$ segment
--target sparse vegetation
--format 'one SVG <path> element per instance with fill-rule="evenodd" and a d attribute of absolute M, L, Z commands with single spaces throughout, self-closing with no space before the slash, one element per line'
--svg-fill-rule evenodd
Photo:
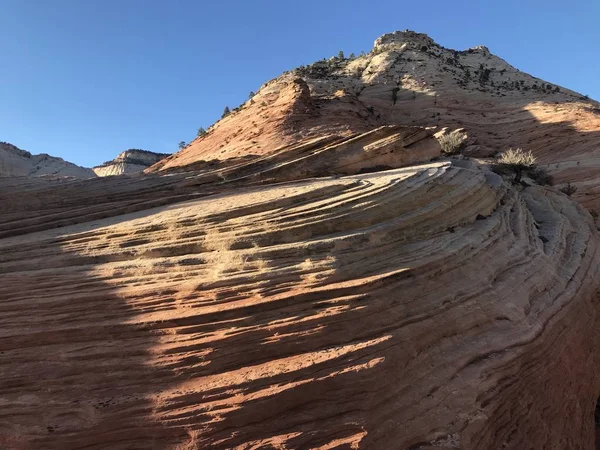
<path fill-rule="evenodd" d="M 340 52 L 337 57 L 333 57 L 329 59 L 323 59 L 307 66 L 301 66 L 295 70 L 296 74 L 303 77 L 309 77 L 315 79 L 332 79 L 340 77 L 335 72 L 346 67 L 350 60 L 343 57 L 343 52 Z"/>
<path fill-rule="evenodd" d="M 180 141 L 178 145 L 179 149 L 184 149 L 186 146 L 187 145 L 185 141 Z"/>
<path fill-rule="evenodd" d="M 480 84 L 484 84 L 489 81 L 491 71 L 489 68 L 485 68 L 482 63 L 481 65 L 480 63 L 479 74 L 479 80 Z"/>
<path fill-rule="evenodd" d="M 345 58 L 344 54 L 342 50 L 341 49 L 338 53 L 338 58 L 341 59 L 345 59 Z"/>
<path fill-rule="evenodd" d="M 465 144 L 467 137 L 466 133 L 462 132 L 452 132 L 438 137 L 438 141 L 440 144 L 443 153 L 449 155 L 456 154 L 462 149 Z"/>
<path fill-rule="evenodd" d="M 253 91 L 250 91 L 248 97 L 250 99 L 251 99 L 257 94 Z"/>
<path fill-rule="evenodd" d="M 524 168 L 529 168 L 535 165 L 536 161 L 535 157 L 531 151 L 524 151 L 520 148 L 514 149 L 511 148 L 505 152 L 501 155 L 498 161 L 499 164 L 503 164 L 508 166 Z"/>
<path fill-rule="evenodd" d="M 525 171 L 530 171 L 535 168 L 536 158 L 530 151 L 524 151 L 520 148 L 514 149 L 511 148 L 502 154 L 498 160 L 498 163 L 496 167 L 496 172 L 503 174 L 508 171 L 515 173 L 514 183 L 520 183 L 522 176 Z"/>
<path fill-rule="evenodd" d="M 224 109 L 223 113 L 222 114 L 221 118 L 224 118 L 230 114 L 231 112 L 228 106 L 227 105 Z"/>
<path fill-rule="evenodd" d="M 577 191 L 577 187 L 573 185 L 569 182 L 567 185 L 561 188 L 560 191 L 570 197 L 571 196 Z"/>
<path fill-rule="evenodd" d="M 513 183 L 520 183 L 523 175 L 525 174 L 539 185 L 547 185 L 551 186 L 555 183 L 552 175 L 544 168 L 536 166 L 536 157 L 529 151 L 524 151 L 520 148 L 514 149 L 511 148 L 500 156 L 496 164 L 491 167 L 493 171 L 501 175 L 514 175 Z"/>
<path fill-rule="evenodd" d="M 197 136 L 199 137 L 203 136 L 208 133 L 207 132 L 203 127 L 200 127 L 197 132 Z"/>

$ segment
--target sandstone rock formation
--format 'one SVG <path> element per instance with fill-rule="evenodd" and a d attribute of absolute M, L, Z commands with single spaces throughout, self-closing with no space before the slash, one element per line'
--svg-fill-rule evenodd
<path fill-rule="evenodd" d="M 0 177 L 39 176 L 64 176 L 80 178 L 90 178 L 95 176 L 94 172 L 90 169 L 81 167 L 66 161 L 61 158 L 50 156 L 46 154 L 33 155 L 26 151 L 22 150 L 11 144 L 4 142 L 0 142 Z"/>
<path fill-rule="evenodd" d="M 596 292 L 600 267 L 599 239 L 589 214 L 565 195 L 542 187 L 516 188 L 472 161 L 448 160 L 427 163 L 440 150 L 430 131 L 393 125 L 359 135 L 315 138 L 267 155 L 212 162 L 188 172 L 86 180 L 0 179 L 0 315 L 3 416 L 0 437 L 3 448 L 173 448 L 188 449 L 273 448 L 464 449 L 589 448 L 593 444 L 595 403 L 599 390 Z"/>
<path fill-rule="evenodd" d="M 423 35 L 405 32 L 382 36 L 371 53 L 352 60 L 332 59 L 285 75 L 265 85 L 254 98 L 184 150 L 157 163 L 144 174 L 88 179 L 33 177 L 0 178 L 0 354 L 0 448 L 223 449 L 591 449 L 595 442 L 594 410 L 600 391 L 599 314 L 600 240 L 591 214 L 556 188 L 510 183 L 491 171 L 485 159 L 513 140 L 525 139 L 559 177 L 572 170 L 567 154 L 546 150 L 547 146 L 569 143 L 586 156 L 594 139 L 593 105 L 568 90 L 528 85 L 534 81 L 481 48 L 459 53 L 444 49 Z M 434 134 L 444 127 L 466 129 L 471 159 L 444 157 Z M 583 197 L 594 189 L 597 174 L 590 161 Z"/>
<path fill-rule="evenodd" d="M 482 46 L 460 51 L 445 48 L 424 34 L 405 31 L 387 34 L 377 39 L 371 52 L 352 59 L 331 58 L 294 70 L 266 83 L 251 100 L 209 129 L 209 133 L 195 140 L 185 149 L 162 161 L 149 170 L 163 170 L 180 168 L 197 161 L 251 154 L 263 154 L 306 138 L 330 134 L 348 134 L 367 131 L 378 125 L 395 124 L 418 126 L 445 126 L 468 129 L 470 144 L 489 147 L 494 153 L 516 146 L 531 150 L 554 176 L 558 185 L 572 182 L 579 188 L 574 197 L 588 207 L 600 210 L 600 163 L 595 154 L 600 131 L 600 104 L 566 88 L 554 85 L 520 71 Z"/>
<path fill-rule="evenodd" d="M 170 154 L 157 153 L 145 150 L 135 149 L 130 149 L 120 153 L 115 159 L 113 159 L 93 168 L 94 173 L 99 176 L 109 176 L 120 175 L 126 173 L 132 173 L 141 172 L 156 163 L 168 156 Z"/>

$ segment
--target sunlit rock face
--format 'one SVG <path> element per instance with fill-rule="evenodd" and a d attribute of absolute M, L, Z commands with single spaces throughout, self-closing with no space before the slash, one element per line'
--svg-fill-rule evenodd
<path fill-rule="evenodd" d="M 4 448 L 222 449 L 277 448 L 431 449 L 436 448 L 493 449 L 592 448 L 594 436 L 594 406 L 600 387 L 598 374 L 598 235 L 588 212 L 554 188 L 514 186 L 475 161 L 442 158 L 432 130 L 394 125 L 308 137 L 264 154 L 195 162 L 184 170 L 86 180 L 0 179 L 0 395 L 3 401 L 0 441 Z"/>
<path fill-rule="evenodd" d="M 170 155 L 167 154 L 151 152 L 146 150 L 131 149 L 120 153 L 114 160 L 108 161 L 99 166 L 93 168 L 94 173 L 99 176 L 110 176 L 140 172 L 158 162 L 168 156 Z"/>

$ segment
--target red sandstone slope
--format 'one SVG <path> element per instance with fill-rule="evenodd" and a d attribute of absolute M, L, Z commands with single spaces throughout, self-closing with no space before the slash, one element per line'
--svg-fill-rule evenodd
<path fill-rule="evenodd" d="M 164 170 L 214 159 L 224 159 L 249 155 L 261 155 L 270 153 L 281 147 L 316 136 L 339 135 L 343 136 L 373 128 L 378 122 L 370 115 L 365 106 L 352 97 L 339 95 L 335 103 L 311 97 L 308 86 L 301 78 L 289 76 L 285 80 L 268 84 L 256 94 L 253 98 L 209 129 L 209 133 L 196 139 L 185 149 L 153 166 L 152 170 Z M 330 118 L 323 123 L 324 115 Z"/>
<path fill-rule="evenodd" d="M 555 176 L 558 183 L 573 182 L 580 188 L 575 197 L 587 206 L 600 209 L 600 168 L 596 154 L 600 137 L 600 105 L 572 91 L 546 82 L 519 71 L 484 47 L 477 47 L 459 52 L 441 47 L 425 35 L 412 32 L 396 32 L 379 37 L 370 53 L 353 59 L 340 60 L 335 58 L 287 73 L 265 84 L 253 99 L 242 105 L 241 109 L 215 124 L 206 136 L 194 140 L 188 147 L 150 169 L 161 170 L 181 168 L 201 160 L 220 159 L 247 154 L 263 154 L 308 137 L 347 134 L 354 131 L 365 131 L 377 125 L 395 124 L 465 128 L 470 136 L 470 143 L 490 148 L 484 155 L 516 147 L 532 150 Z"/>
<path fill-rule="evenodd" d="M 461 159 L 422 164 L 440 152 L 428 130 L 390 126 L 344 139 L 321 138 L 268 155 L 217 162 L 183 173 L 111 177 L 83 180 L 0 179 L 0 397 L 2 401 L 0 444 L 1 448 L 176 449 L 433 449 L 437 448 L 492 449 L 590 448 L 594 438 L 593 411 L 600 386 L 597 294 L 600 263 L 599 237 L 588 213 L 562 193 L 536 186 L 516 188 L 482 166 Z M 386 162 L 411 167 L 366 173 Z"/>
<path fill-rule="evenodd" d="M 455 55 L 422 35 L 403 33 L 380 37 L 372 54 L 304 69 L 271 82 L 251 102 L 150 173 L 83 180 L 0 178 L 0 448 L 17 449 L 431 449 L 588 449 L 594 444 L 594 410 L 600 389 L 599 312 L 600 238 L 589 213 L 555 188 L 508 183 L 479 161 L 442 157 L 431 130 L 397 123 L 465 125 L 474 141 L 499 148 L 511 140 L 528 139 L 542 159 L 559 155 L 546 147 L 567 142 L 589 157 L 595 131 L 594 108 L 571 93 L 531 87 L 532 81 L 481 48 Z M 583 171 L 565 150 L 556 172 Z M 454 85 L 465 89 L 458 98 Z"/>

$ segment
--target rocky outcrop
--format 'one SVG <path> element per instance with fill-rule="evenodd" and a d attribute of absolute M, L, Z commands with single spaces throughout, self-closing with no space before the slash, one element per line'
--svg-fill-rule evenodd
<path fill-rule="evenodd" d="M 579 188 L 574 197 L 586 206 L 600 211 L 600 166 L 595 154 L 600 130 L 600 105 L 582 95 L 520 71 L 482 46 L 460 51 L 445 48 L 424 34 L 407 31 L 386 34 L 377 39 L 371 52 L 352 59 L 331 58 L 294 70 L 266 83 L 253 98 L 209 129 L 208 134 L 192 142 L 188 147 L 150 169 L 154 170 L 183 168 L 200 160 L 222 159 L 245 154 L 264 154 L 301 140 L 326 134 L 349 134 L 368 131 L 376 126 L 387 125 L 434 126 L 466 129 L 470 138 L 469 145 L 487 147 L 485 154 L 501 152 L 511 147 L 521 147 L 534 153 L 542 165 L 551 172 L 559 186 L 570 182 Z"/>
<path fill-rule="evenodd" d="M 467 160 L 439 159 L 439 147 L 430 130 L 396 125 L 309 138 L 266 154 L 200 162 L 180 172 L 76 180 L 0 179 L 0 387 L 3 402 L 0 439 L 3 448 L 229 448 L 492 449 L 590 448 L 594 438 L 594 407 L 600 389 L 597 294 L 600 264 L 598 235 L 588 213 L 554 188 L 511 186 L 484 166 Z"/>
<path fill-rule="evenodd" d="M 22 150 L 11 144 L 4 142 L 0 142 L 0 177 L 44 176 L 51 176 L 83 178 L 95 177 L 94 172 L 90 169 L 81 167 L 66 161 L 61 158 L 53 157 L 46 154 L 33 155 L 29 152 Z"/>
<path fill-rule="evenodd" d="M 169 154 L 157 153 L 145 150 L 135 149 L 130 149 L 120 153 L 115 159 L 113 159 L 93 168 L 94 173 L 99 176 L 111 176 L 124 174 L 141 172 L 156 163 L 169 156 Z"/>

